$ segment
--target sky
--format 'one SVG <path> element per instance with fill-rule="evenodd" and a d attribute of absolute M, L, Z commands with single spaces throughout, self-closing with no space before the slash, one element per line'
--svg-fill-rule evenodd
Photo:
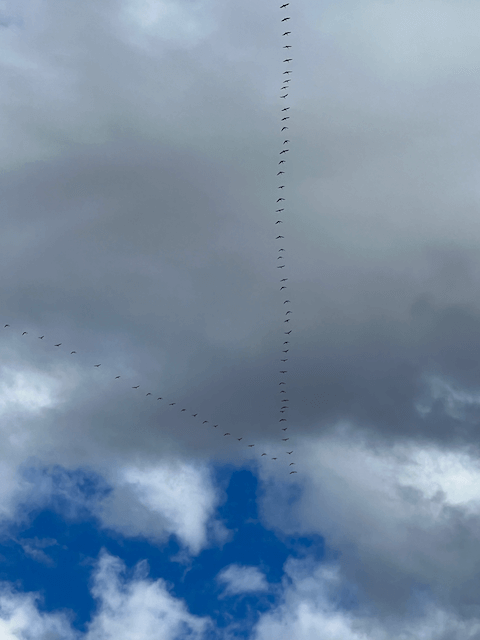
<path fill-rule="evenodd" d="M 472 0 L 293 0 L 281 10 L 279 2 L 200 0 L 1 0 L 0 183 L 0 639 L 13 640 L 480 640 L 480 241 L 479 4 Z"/>

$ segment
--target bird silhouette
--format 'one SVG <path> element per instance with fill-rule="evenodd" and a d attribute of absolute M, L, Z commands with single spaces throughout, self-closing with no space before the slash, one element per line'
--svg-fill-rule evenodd
<path fill-rule="evenodd" d="M 293 462 L 288 465 L 290 466 L 294 465 L 297 463 L 293 463 Z"/>
<path fill-rule="evenodd" d="M 205 424 L 209 422 L 205 420 L 204 422 L 203 420 L 203 424 Z"/>
<path fill-rule="evenodd" d="M 286 107 L 281 109 L 283 110 L 281 111 L 285 111 L 290 109 L 290 107 Z"/>
<path fill-rule="evenodd" d="M 290 74 L 293 72 L 290 70 L 288 71 L 283 72 L 283 74 Z"/>
<path fill-rule="evenodd" d="M 283 418 L 279 420 L 279 422 L 286 421 L 286 420 L 287 419 Z"/>
<path fill-rule="evenodd" d="M 284 99 L 287 97 L 288 97 L 289 94 L 288 93 L 279 97 Z"/>
<path fill-rule="evenodd" d="M 247 445 L 250 447 L 256 446 L 253 444 L 249 444 L 251 445 Z"/>
<path fill-rule="evenodd" d="M 28 331 L 27 333 L 26 331 L 22 333 L 22 336 L 28 333 Z"/>
<path fill-rule="evenodd" d="M 283 431 L 287 430 L 289 428 L 282 428 Z"/>
<path fill-rule="evenodd" d="M 199 414 L 192 414 L 192 417 L 195 417 Z"/>
<path fill-rule="evenodd" d="M 224 436 L 232 435 L 230 433 L 225 433 Z"/>
<path fill-rule="evenodd" d="M 281 160 L 281 162 L 280 160 L 278 164 L 286 163 L 286 161 L 285 160 Z"/>
<path fill-rule="evenodd" d="M 276 213 L 284 211 L 284 208 L 282 208 L 277 210 L 274 212 L 278 212 Z"/>
<path fill-rule="evenodd" d="M 286 371 L 280 371 L 280 373 L 284 374 L 288 372 Z"/>
<path fill-rule="evenodd" d="M 262 456 L 266 456 L 267 454 L 266 453 L 262 453 L 261 456 L 262 458 Z"/>
<path fill-rule="evenodd" d="M 286 382 L 280 382 L 279 385 L 283 385 L 281 384 L 286 385 Z"/>
<path fill-rule="evenodd" d="M 286 300 L 285 299 L 284 304 L 287 303 L 291 303 L 291 301 L 290 300 Z"/>
<path fill-rule="evenodd" d="M 158 397 L 157 400 L 159 400 L 164 399 L 162 397 Z"/>
<path fill-rule="evenodd" d="M 284 438 L 286 439 L 282 439 L 282 441 L 287 441 L 290 439 L 288 438 Z"/>
<path fill-rule="evenodd" d="M 287 139 L 288 140 L 285 140 L 283 144 L 289 143 L 291 141 Z"/>
<path fill-rule="evenodd" d="M 287 279 L 289 278 L 285 278 L 280 281 L 282 282 L 289 280 Z"/>
<path fill-rule="evenodd" d="M 286 126 L 284 126 L 281 130 L 282 133 L 284 130 L 288 130 L 289 128 Z M 286 161 L 281 161 L 284 162 Z"/>
<path fill-rule="evenodd" d="M 285 362 L 289 359 L 281 359 L 282 362 Z"/>
<path fill-rule="evenodd" d="M 275 457 L 273 458 L 271 459 L 273 460 L 277 460 L 277 458 Z"/>
<path fill-rule="evenodd" d="M 290 309 L 289 311 L 287 311 L 285 315 L 287 315 L 293 313 Z"/>
<path fill-rule="evenodd" d="M 287 453 L 287 454 L 291 454 L 294 452 L 292 451 L 288 452 Z"/>
<path fill-rule="evenodd" d="M 150 395 L 152 395 L 149 391 L 146 395 L 146 397 Z"/>
<path fill-rule="evenodd" d="M 286 286 L 282 286 L 280 290 L 288 288 Z"/>
<path fill-rule="evenodd" d="M 39 339 L 43 339 L 44 337 L 45 336 L 40 336 Z"/>
<path fill-rule="evenodd" d="M 236 440 L 240 441 L 244 438 L 239 438 Z"/>
<path fill-rule="evenodd" d="M 277 237 L 276 238 L 276 239 L 285 238 L 283 236 L 279 236 Z"/>
<path fill-rule="evenodd" d="M 283 350 L 283 353 L 288 353 L 289 350 L 287 349 L 288 350 Z"/>
<path fill-rule="evenodd" d="M 282 198 L 277 199 L 277 203 L 283 200 L 284 202 L 285 198 L 281 197 Z"/>
<path fill-rule="evenodd" d="M 61 346 L 62 343 L 58 343 L 60 344 L 53 345 L 57 347 Z"/>
<path fill-rule="evenodd" d="M 293 330 L 289 330 L 291 331 L 285 332 L 285 334 L 289 335 L 292 331 Z"/>
<path fill-rule="evenodd" d="M 286 173 L 283 171 L 279 171 L 277 174 L 277 176 L 281 174 L 282 174 Z"/>
<path fill-rule="evenodd" d="M 11 326 L 9 324 L 5 324 L 4 328 L 9 327 Z"/>
<path fill-rule="evenodd" d="M 173 403 L 169 403 L 169 406 L 172 406 L 176 404 L 174 401 Z"/>
<path fill-rule="evenodd" d="M 136 386 L 131 387 L 135 389 L 139 388 L 140 385 Z"/>
<path fill-rule="evenodd" d="M 286 116 L 282 118 L 281 121 L 284 121 L 291 118 L 288 116 Z"/>
<path fill-rule="evenodd" d="M 290 474 L 297 473 L 296 471 L 291 471 Z"/>
<path fill-rule="evenodd" d="M 282 62 L 288 62 L 292 61 L 292 59 L 286 59 Z"/>
<path fill-rule="evenodd" d="M 283 36 L 291 34 L 291 33 L 292 32 L 288 31 L 284 33 Z"/>
<path fill-rule="evenodd" d="M 213 425 L 213 427 L 218 427 L 218 423 L 217 425 Z"/>
<path fill-rule="evenodd" d="M 278 222 L 277 220 L 275 224 L 282 223 L 284 222 L 280 220 Z"/>
<path fill-rule="evenodd" d="M 281 151 L 280 154 L 281 154 L 285 153 L 289 151 L 288 149 L 285 149 Z"/>
<path fill-rule="evenodd" d="M 281 20 L 282 22 L 288 20 L 292 18 L 289 17 L 285 17 L 285 18 Z"/>
<path fill-rule="evenodd" d="M 101 367 L 101 364 L 98 364 L 96 365 L 93 366 L 98 368 L 100 365 Z"/>
<path fill-rule="evenodd" d="M 182 411 L 186 411 L 186 409 L 182 409 L 181 411 L 184 412 Z"/>
<path fill-rule="evenodd" d="M 284 256 L 281 255 L 277 257 L 277 261 L 279 259 L 285 259 Z"/>
<path fill-rule="evenodd" d="M 285 249 L 281 248 L 280 247 L 279 251 L 285 251 Z"/>
<path fill-rule="evenodd" d="M 283 186 L 280 186 L 277 188 L 281 189 L 285 187 L 285 185 L 281 185 Z"/>
<path fill-rule="evenodd" d="M 286 266 L 284 265 L 279 265 L 281 266 L 277 266 L 277 268 L 282 268 Z"/>
<path fill-rule="evenodd" d="M 72 351 L 71 354 L 76 354 L 77 352 L 76 351 Z M 56 344 L 56 346 L 57 346 L 57 345 Z"/>
<path fill-rule="evenodd" d="M 122 376 L 116 376 L 115 379 L 118 379 Z"/>

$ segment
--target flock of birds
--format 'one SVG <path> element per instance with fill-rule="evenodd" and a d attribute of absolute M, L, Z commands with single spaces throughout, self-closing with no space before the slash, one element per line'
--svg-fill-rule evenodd
<path fill-rule="evenodd" d="M 287 429 L 288 431 L 286 414 L 289 401 L 286 386 L 288 386 L 284 377 L 279 383 L 280 388 L 280 412 L 279 427 L 283 433 L 281 439 L 283 443 L 289 442 L 290 438 L 286 433 Z M 283 321 L 284 333 L 281 362 L 286 363 L 288 359 L 290 341 L 289 339 L 292 329 L 285 325 L 291 321 L 289 316 L 293 313 L 289 307 Z M 286 123 L 290 118 L 288 114 L 290 107 L 286 106 L 281 109 L 281 133 L 289 129 Z M 285 249 L 281 246 L 278 250 L 279 254 L 277 259 L 282 260 L 282 264 L 276 266 L 279 270 L 285 268 Z M 284 95 L 280 95 L 280 99 L 286 99 L 288 96 L 290 77 L 283 80 L 281 91 L 288 91 Z M 280 291 L 286 290 L 288 278 L 284 276 L 280 281 L 281 284 Z M 282 205 L 276 209 L 275 213 L 284 215 L 285 207 Z M 283 377 L 288 373 L 285 363 L 279 372 Z M 285 201 L 285 197 L 279 197 L 276 202 L 277 206 Z M 286 159 L 282 158 L 278 163 L 281 167 L 286 164 Z M 288 152 L 289 148 L 282 148 L 280 155 L 282 156 Z M 285 174 L 284 167 L 278 171 L 277 176 Z M 288 37 L 292 31 L 287 31 L 283 33 L 282 37 Z M 284 235 L 278 235 L 275 239 L 280 241 L 284 239 Z M 291 304 L 290 299 L 284 299 L 283 305 Z M 290 3 L 282 4 L 280 9 L 286 9 Z M 293 58 L 287 58 L 282 62 L 289 64 Z M 290 17 L 285 17 L 280 21 L 283 23 L 291 19 Z M 287 69 L 282 75 L 289 75 L 293 72 Z M 282 146 L 290 143 L 290 139 L 285 139 Z M 283 220 L 277 219 L 275 225 L 282 224 Z M 141 385 L 135 385 L 131 389 L 138 390 Z M 284 452 L 289 456 L 293 454 L 293 450 Z M 280 184 L 277 189 L 284 189 L 286 185 Z M 292 47 L 287 44 L 282 47 L 288 50 Z M 169 402 L 169 406 L 176 406 L 177 402 Z M 203 420 L 202 425 L 210 424 L 208 420 Z M 224 437 L 232 436 L 230 432 L 225 432 Z M 260 457 L 267 456 L 267 452 L 261 452 Z M 60 349 L 62 342 L 53 345 Z M 290 461 L 289 467 L 294 466 L 296 462 Z M 241 442 L 244 437 L 238 437 L 236 441 Z M 193 413 L 192 417 L 197 418 L 199 413 Z M 248 444 L 247 447 L 253 448 L 256 444 Z M 101 363 L 92 365 L 96 368 L 100 367 Z M 151 392 L 147 392 L 146 397 L 154 395 Z M 22 336 L 28 335 L 28 331 L 23 331 Z M 70 355 L 76 354 L 76 350 L 71 350 Z M 219 428 L 219 424 L 212 424 L 212 427 Z M 160 396 L 156 401 L 161 401 L 165 399 Z M 294 474 L 298 472 L 291 469 L 290 474 Z M 45 336 L 38 336 L 39 339 L 44 340 Z M 121 375 L 117 375 L 114 379 L 120 379 Z M 186 408 L 182 408 L 180 412 L 186 412 Z M 272 457 L 271 460 L 277 460 L 279 457 Z M 10 327 L 10 324 L 5 324 L 4 328 Z"/>

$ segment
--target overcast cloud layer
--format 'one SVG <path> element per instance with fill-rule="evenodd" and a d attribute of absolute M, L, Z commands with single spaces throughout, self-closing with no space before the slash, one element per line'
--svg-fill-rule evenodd
<path fill-rule="evenodd" d="M 282 535 L 323 536 L 332 553 L 327 562 L 288 560 L 280 592 L 282 604 L 261 616 L 251 638 L 315 640 L 480 639 L 480 402 L 479 25 L 480 6 L 471 0 L 339 1 L 292 0 L 291 142 L 285 179 L 288 200 L 282 227 L 293 313 L 289 352 L 289 456 L 278 432 L 278 372 L 285 310 L 277 272 L 274 215 L 277 193 L 282 45 L 278 8 L 264 2 L 109 0 L 8 0 L 0 4 L 1 44 L 0 140 L 1 148 L 0 321 L 0 510 L 3 534 L 54 498 L 67 500 L 72 518 L 87 510 L 104 526 L 126 537 L 142 535 L 159 545 L 175 534 L 181 546 L 180 562 L 226 541 L 231 534 L 214 514 L 225 494 L 214 478 L 213 465 L 248 466 L 260 479 L 262 524 Z M 213 622 L 194 615 L 142 566 L 134 576 L 122 577 L 122 561 L 105 552 L 97 561 L 91 591 L 99 606 L 85 639 L 156 638 L 161 618 L 165 638 L 208 638 Z M 40 638 L 77 638 L 65 612 L 41 614 L 33 597 L 5 584 L 0 599 L 0 631 L 10 640 L 19 628 Z M 261 568 L 231 564 L 217 576 L 225 594 L 272 590 Z M 21 542 L 26 553 L 48 563 L 48 544 Z M 79 490 L 81 469 L 99 479 L 94 492 Z"/>

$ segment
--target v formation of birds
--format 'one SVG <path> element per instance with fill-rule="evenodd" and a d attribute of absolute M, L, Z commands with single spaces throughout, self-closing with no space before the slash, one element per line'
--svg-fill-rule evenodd
<path fill-rule="evenodd" d="M 279 421 L 280 436 L 282 443 L 290 442 L 290 437 L 285 433 L 288 429 L 286 413 L 289 407 L 289 401 L 285 376 L 288 372 L 286 363 L 290 352 L 290 337 L 292 330 L 289 324 L 291 320 L 289 316 L 293 313 L 289 306 L 291 302 L 286 295 L 281 295 L 287 299 L 282 301 L 282 325 L 283 329 L 280 361 L 284 365 L 279 369 L 280 379 L 278 384 L 280 400 Z M 288 134 L 283 133 L 290 129 L 287 123 L 291 118 L 289 114 L 290 107 L 283 104 L 281 109 L 280 132 L 283 140 L 280 154 L 281 158 L 278 163 L 278 170 L 277 177 L 285 175 L 286 155 L 289 151 L 289 143 Z M 279 244 L 277 260 L 281 260 L 283 264 L 277 264 L 277 269 L 282 269 L 286 267 L 285 260 L 284 235 L 278 234 L 275 239 Z M 283 73 L 281 92 L 287 91 L 279 98 L 284 100 L 288 98 L 290 87 L 290 77 L 291 71 L 288 67 Z M 291 32 L 287 30 L 282 33 L 283 42 L 288 41 L 281 47 L 287 51 L 287 57 L 282 61 L 289 66 L 292 61 L 288 51 L 293 47 L 289 44 Z M 276 200 L 277 207 L 275 214 L 282 214 L 281 218 L 285 217 L 285 207 L 282 203 L 287 202 L 283 195 Z M 280 292 L 287 289 L 288 277 L 285 277 L 285 272 L 280 273 L 284 276 L 280 280 Z M 239 443 L 243 443 L 244 437 L 240 434 L 232 434 Z M 291 16 L 286 16 L 281 19 L 281 25 L 285 26 Z M 288 8 L 289 2 L 280 6 L 281 11 Z M 291 456 L 295 451 L 285 450 L 285 455 Z M 279 184 L 277 189 L 284 190 L 286 184 Z M 255 443 L 244 443 L 249 448 L 255 447 Z M 226 431 L 222 437 L 232 437 L 231 433 Z M 58 348 L 63 347 L 62 343 L 56 343 L 52 345 Z M 277 219 L 274 224 L 284 224 L 283 220 Z M 137 391 L 141 385 L 135 385 L 131 388 Z M 203 420 L 202 425 L 211 424 L 208 420 Z M 102 363 L 96 363 L 92 367 L 99 368 Z M 152 392 L 148 390 L 145 397 L 152 396 Z M 262 452 L 259 457 L 268 456 L 267 452 Z M 176 406 L 177 402 L 169 402 L 169 406 Z M 296 462 L 290 461 L 288 467 L 294 466 Z M 157 401 L 165 400 L 162 396 L 158 396 Z M 197 418 L 199 413 L 192 413 L 192 417 Z M 290 475 L 298 472 L 294 470 L 289 470 Z M 28 331 L 24 331 L 21 336 L 28 335 Z M 213 428 L 218 428 L 219 424 L 212 424 Z M 76 351 L 72 350 L 69 355 L 75 355 Z M 275 462 L 279 457 L 270 457 Z M 11 327 L 7 322 L 3 328 Z M 43 341 L 45 335 L 37 337 Z M 180 412 L 186 412 L 186 408 L 181 408 Z M 117 375 L 114 379 L 120 379 L 121 375 Z M 283 177 L 279 181 L 284 182 Z"/>

